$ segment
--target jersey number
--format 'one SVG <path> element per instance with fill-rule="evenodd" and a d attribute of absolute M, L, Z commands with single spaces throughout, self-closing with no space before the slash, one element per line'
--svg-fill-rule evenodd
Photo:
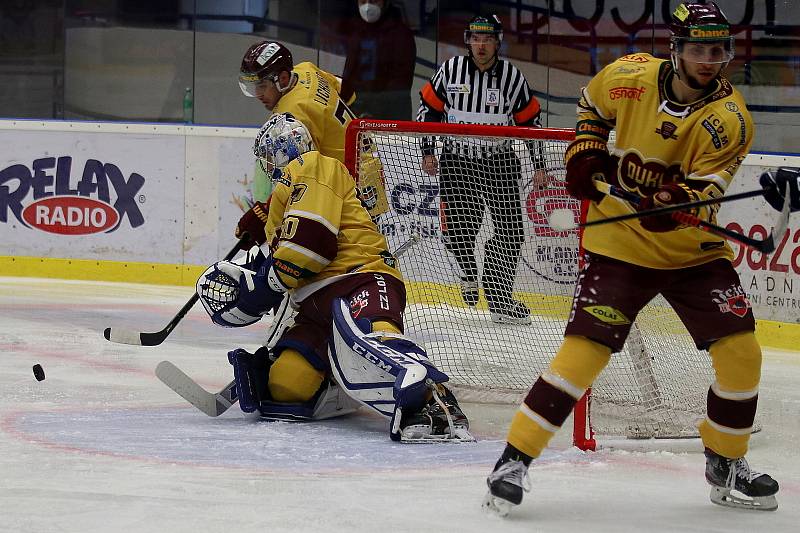
<path fill-rule="evenodd" d="M 344 126 L 349 120 L 353 120 L 355 116 L 346 104 L 339 98 L 337 105 L 334 115 L 337 120 Z"/>
<path fill-rule="evenodd" d="M 290 240 L 295 236 L 299 223 L 299 218 L 291 216 L 285 218 L 282 225 L 281 234 L 281 239 Z"/>

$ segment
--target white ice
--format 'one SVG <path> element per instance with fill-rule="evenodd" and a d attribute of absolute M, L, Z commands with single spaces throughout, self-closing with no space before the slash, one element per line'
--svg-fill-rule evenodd
<path fill-rule="evenodd" d="M 754 438 L 748 458 L 754 469 L 772 474 L 782 484 L 776 513 L 725 509 L 709 503 L 699 443 L 689 453 L 605 451 L 584 454 L 570 447 L 566 428 L 531 470 L 532 490 L 506 520 L 484 515 L 479 507 L 486 490 L 485 479 L 504 444 L 505 432 L 516 407 L 509 405 L 464 404 L 480 443 L 469 445 L 398 445 L 389 441 L 384 420 L 365 412 L 340 420 L 303 424 L 248 422 L 236 407 L 214 420 L 191 408 L 152 375 L 158 361 L 169 359 L 210 389 L 219 388 L 232 378 L 225 352 L 238 345 L 254 349 L 260 339 L 259 327 L 228 331 L 213 326 L 198 305 L 161 346 L 151 348 L 111 344 L 101 336 L 108 325 L 155 332 L 164 326 L 191 294 L 191 288 L 7 278 L 0 281 L 0 532 L 270 532 L 521 531 L 800 531 L 800 513 L 800 354 L 766 350 L 759 406 L 763 432 Z M 46 380 L 37 383 L 30 368 L 37 362 L 45 368 Z"/>

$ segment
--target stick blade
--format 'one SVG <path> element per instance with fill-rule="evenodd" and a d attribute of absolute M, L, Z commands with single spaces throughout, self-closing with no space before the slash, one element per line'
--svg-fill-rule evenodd
<path fill-rule="evenodd" d="M 116 343 L 134 345 L 144 345 L 141 333 L 126 329 L 108 327 L 104 330 L 103 334 L 106 340 Z"/>
<path fill-rule="evenodd" d="M 216 395 L 207 391 L 171 362 L 167 361 L 162 361 L 157 366 L 155 372 L 156 377 L 171 389 L 195 407 L 210 417 L 216 417 L 223 413 L 230 405 L 225 406 L 218 402 Z"/>
<path fill-rule="evenodd" d="M 777 247 L 784 235 L 788 226 L 791 212 L 791 199 L 789 194 L 787 194 L 785 199 L 783 208 L 780 217 L 774 227 L 769 237 L 765 240 L 764 244 L 760 250 L 764 253 L 772 253 Z"/>

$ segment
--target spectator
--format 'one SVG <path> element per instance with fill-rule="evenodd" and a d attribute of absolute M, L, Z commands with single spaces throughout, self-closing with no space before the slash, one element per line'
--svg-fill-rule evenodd
<path fill-rule="evenodd" d="M 382 119 L 411 120 L 411 93 L 416 55 L 416 47 L 413 33 L 404 21 L 400 10 L 388 0 L 357 0 L 359 16 L 349 27 L 347 43 L 347 57 L 342 78 L 341 96 L 346 102 L 355 94 L 356 99 L 351 106 L 358 116 Z"/>

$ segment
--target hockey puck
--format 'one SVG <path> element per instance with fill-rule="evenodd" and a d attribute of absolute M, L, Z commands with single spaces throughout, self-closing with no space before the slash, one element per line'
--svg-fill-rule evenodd
<path fill-rule="evenodd" d="M 45 374 L 43 369 L 41 365 L 40 364 L 36 364 L 32 366 L 33 373 L 37 381 L 43 381 L 45 378 Z"/>

